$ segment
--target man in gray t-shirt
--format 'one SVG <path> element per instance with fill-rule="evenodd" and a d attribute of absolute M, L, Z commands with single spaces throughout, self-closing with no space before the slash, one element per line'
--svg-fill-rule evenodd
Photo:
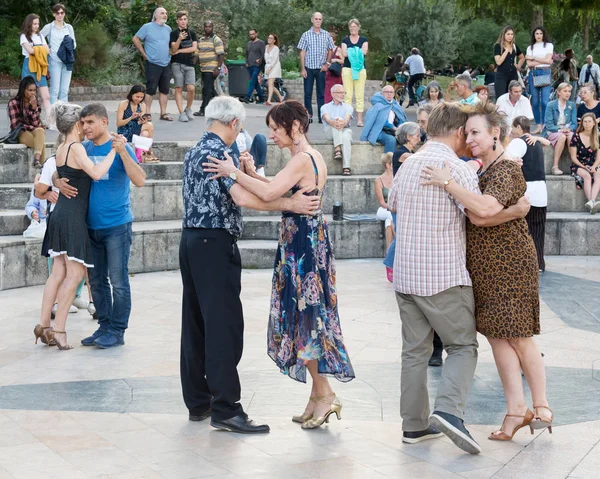
<path fill-rule="evenodd" d="M 258 32 L 254 29 L 249 30 L 249 36 L 250 40 L 247 44 L 246 49 L 246 65 L 250 79 L 248 91 L 243 101 L 247 103 L 249 102 L 253 94 L 254 90 L 256 90 L 259 99 L 259 103 L 263 103 L 264 99 L 263 92 L 258 79 L 264 60 L 265 48 L 265 44 L 262 40 L 258 39 Z"/>
<path fill-rule="evenodd" d="M 414 90 L 414 85 L 417 81 L 421 81 L 425 76 L 426 70 L 425 71 L 424 61 L 417 48 L 413 48 L 411 51 L 411 55 L 406 59 L 403 71 L 408 68 L 410 73 L 410 77 L 407 86 L 410 100 L 409 101 L 409 107 L 417 103 L 416 96 Z"/>

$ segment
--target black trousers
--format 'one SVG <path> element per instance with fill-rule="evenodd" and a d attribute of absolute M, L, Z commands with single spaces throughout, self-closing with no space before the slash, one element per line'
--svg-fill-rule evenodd
<path fill-rule="evenodd" d="M 215 77 L 212 72 L 201 72 L 202 78 L 202 104 L 200 108 L 200 111 L 204 112 L 206 107 L 210 101 L 215 95 L 214 88 L 214 83 Z"/>
<path fill-rule="evenodd" d="M 443 349 L 443 343 L 437 332 L 434 331 L 433 344 L 433 355 L 439 355 L 441 356 Z"/>
<path fill-rule="evenodd" d="M 413 75 L 410 75 L 410 77 L 407 84 L 407 87 L 409 95 L 410 103 L 416 103 L 416 97 L 414 89 L 414 84 L 419 81 L 424 80 L 422 79 L 426 76 L 423 74 L 417 74 Z"/>
<path fill-rule="evenodd" d="M 545 232 L 545 228 L 547 208 L 545 207 L 537 207 L 531 206 L 531 207 L 525 219 L 527 221 L 529 232 L 533 239 L 535 245 L 539 267 L 540 270 L 545 271 L 544 248 Z"/>
<path fill-rule="evenodd" d="M 495 99 L 498 99 L 502 95 L 508 92 L 508 86 L 511 80 L 518 80 L 518 75 L 516 70 L 515 70 L 511 72 L 503 72 L 497 71 L 495 75 L 494 83 L 494 87 Z"/>
<path fill-rule="evenodd" d="M 244 324 L 242 307 L 240 299 L 241 285 L 241 260 L 236 241 L 225 229 L 193 229 L 183 228 L 180 245 L 180 265 L 183 287 L 180 371 L 184 401 L 191 414 L 200 414 L 212 406 L 212 419 L 225 420 L 244 412 L 240 404 L 241 389 L 237 366 L 242 356 Z"/>

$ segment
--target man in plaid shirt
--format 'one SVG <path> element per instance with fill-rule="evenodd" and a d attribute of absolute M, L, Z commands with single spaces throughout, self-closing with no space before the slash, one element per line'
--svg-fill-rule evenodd
<path fill-rule="evenodd" d="M 33 166 L 38 167 L 45 159 L 45 128 L 41 120 L 41 108 L 38 104 L 37 99 L 37 87 L 34 80 L 30 77 L 25 77 L 21 82 L 17 96 L 9 101 L 8 106 L 8 112 L 10 120 L 10 130 L 12 131 L 21 125 L 21 129 L 18 138 L 19 143 L 34 149 L 34 159 Z"/>
<path fill-rule="evenodd" d="M 326 73 L 329 67 L 332 54 L 335 47 L 334 43 L 329 32 L 322 30 L 321 27 L 323 19 L 323 15 L 319 12 L 314 12 L 311 19 L 313 25 L 311 29 L 303 33 L 297 47 L 300 51 L 300 57 L 301 73 L 304 79 L 304 104 L 309 114 L 311 123 L 313 114 L 312 103 L 313 88 L 315 80 L 317 85 L 317 110 L 319 123 L 322 123 L 320 110 L 324 103 L 325 81 Z"/>

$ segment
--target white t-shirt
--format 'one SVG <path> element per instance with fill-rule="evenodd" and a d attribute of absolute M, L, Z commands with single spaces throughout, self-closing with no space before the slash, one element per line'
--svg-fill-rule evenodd
<path fill-rule="evenodd" d="M 46 40 L 39 34 L 31 34 L 32 43 L 26 38 L 25 34 L 20 34 L 20 44 L 22 47 L 22 53 L 26 59 L 29 57 L 29 54 L 23 45 L 28 44 L 31 46 L 47 45 Z"/>
<path fill-rule="evenodd" d="M 414 54 L 408 57 L 405 62 L 408 66 L 410 71 L 410 75 L 422 74 L 426 73 L 424 65 L 424 61 L 422 57 L 418 54 L 414 55 Z"/>
<path fill-rule="evenodd" d="M 54 155 L 48 158 L 47 158 L 43 165 L 43 167 L 40 176 L 39 183 L 44 184 L 51 187 L 53 191 L 59 193 L 59 189 L 53 186 L 52 178 L 53 174 L 57 171 L 56 164 L 56 159 Z M 55 203 L 50 203 L 50 207 L 49 212 L 52 212 L 55 206 Z"/>
<path fill-rule="evenodd" d="M 551 55 L 554 51 L 553 44 L 548 42 L 544 46 L 543 42 L 533 44 L 533 49 L 531 46 L 527 47 L 526 54 L 528 56 L 532 56 L 539 59 L 545 58 L 550 52 Z M 538 66 L 534 68 L 550 68 L 550 65 L 546 65 L 542 66 Z"/>

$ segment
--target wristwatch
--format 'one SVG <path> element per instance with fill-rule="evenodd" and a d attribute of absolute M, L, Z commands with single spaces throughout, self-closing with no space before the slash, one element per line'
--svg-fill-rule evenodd
<path fill-rule="evenodd" d="M 444 181 L 444 189 L 447 189 L 448 186 L 451 181 L 453 181 L 453 178 L 451 178 L 449 179 Z"/>
<path fill-rule="evenodd" d="M 234 181 L 237 181 L 237 171 L 236 171 L 229 173 L 229 177 Z"/>

